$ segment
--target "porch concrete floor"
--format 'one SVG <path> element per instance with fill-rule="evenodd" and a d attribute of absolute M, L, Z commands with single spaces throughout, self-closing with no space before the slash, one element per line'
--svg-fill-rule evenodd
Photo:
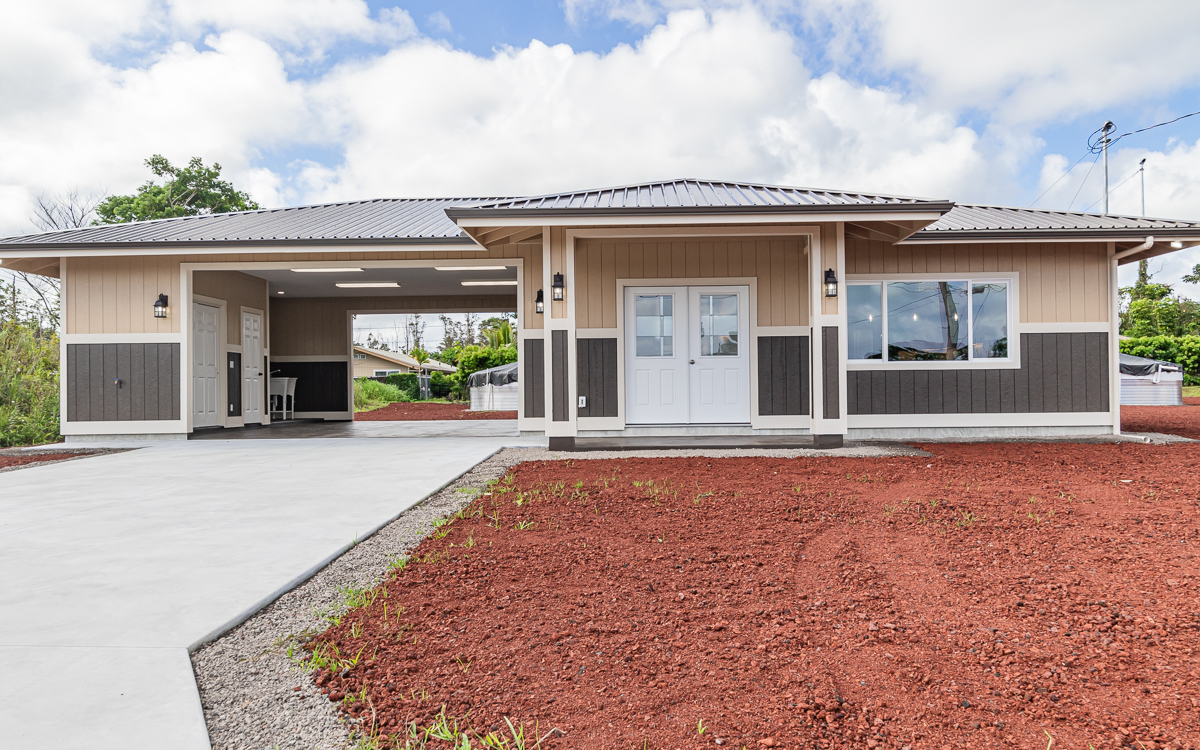
<path fill-rule="evenodd" d="M 72 748 L 209 748 L 209 743 L 187 650 L 242 619 L 344 550 L 502 446 L 546 444 L 543 438 L 473 437 L 373 440 L 350 437 L 341 439 L 169 441 L 136 450 L 0 474 L 0 675 L 0 744 L 13 747 Z"/>
<path fill-rule="evenodd" d="M 228 429 L 215 428 L 193 431 L 189 440 L 248 440 L 318 438 L 417 438 L 440 437 L 514 437 L 520 434 L 515 420 L 453 420 L 330 422 L 310 420 L 288 420 L 267 425 Z"/>

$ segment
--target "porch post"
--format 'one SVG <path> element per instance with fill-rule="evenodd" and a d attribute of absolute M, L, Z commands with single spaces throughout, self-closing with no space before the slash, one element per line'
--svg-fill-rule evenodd
<path fill-rule="evenodd" d="M 811 431 L 818 447 L 840 447 L 847 433 L 846 356 L 846 306 L 842 301 L 845 291 L 845 251 L 844 224 L 822 224 L 820 235 L 816 238 L 818 246 L 811 251 L 810 288 L 812 327 L 811 345 L 812 351 L 812 412 Z M 838 297 L 825 297 L 824 277 L 826 269 L 833 269 L 838 279 Z"/>
<path fill-rule="evenodd" d="M 577 411 L 575 405 L 575 384 L 572 376 L 574 370 L 575 324 L 574 243 L 563 227 L 550 227 L 544 238 L 544 287 L 547 300 L 545 375 L 546 417 L 546 432 L 551 450 L 574 450 L 577 432 Z M 564 298 L 561 302 L 553 300 L 553 282 L 555 274 L 563 274 Z"/>

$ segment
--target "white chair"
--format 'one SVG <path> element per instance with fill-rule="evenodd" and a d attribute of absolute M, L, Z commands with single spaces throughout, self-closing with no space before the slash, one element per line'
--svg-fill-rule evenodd
<path fill-rule="evenodd" d="M 269 412 L 272 419 L 277 412 L 281 414 L 283 419 L 286 419 L 286 401 L 288 390 L 288 381 L 293 379 L 279 377 L 271 377 L 269 383 Z"/>
<path fill-rule="evenodd" d="M 290 401 L 291 407 L 291 418 L 295 419 L 295 391 L 298 378 L 287 378 L 286 390 L 284 397 L 284 419 L 287 419 L 287 408 Z"/>

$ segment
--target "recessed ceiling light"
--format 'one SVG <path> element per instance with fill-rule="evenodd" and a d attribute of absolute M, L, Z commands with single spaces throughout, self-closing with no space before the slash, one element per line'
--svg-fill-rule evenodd
<path fill-rule="evenodd" d="M 292 271 L 298 273 L 335 273 L 362 272 L 363 268 L 351 267 L 335 267 L 321 268 L 293 268 Z"/>
<path fill-rule="evenodd" d="M 282 295 L 286 293 L 283 291 L 277 291 L 277 294 Z"/>
<path fill-rule="evenodd" d="M 462 281 L 460 285 L 467 286 L 516 286 L 519 282 L 515 280 L 507 280 L 485 281 Z"/>
<path fill-rule="evenodd" d="M 342 283 L 336 283 L 335 286 L 342 288 L 397 288 L 401 285 L 396 282 L 344 282 Z"/>
<path fill-rule="evenodd" d="M 435 270 L 442 271 L 473 271 L 496 270 L 506 270 L 507 266 L 497 265 L 483 265 L 479 266 L 455 266 L 435 267 Z"/>

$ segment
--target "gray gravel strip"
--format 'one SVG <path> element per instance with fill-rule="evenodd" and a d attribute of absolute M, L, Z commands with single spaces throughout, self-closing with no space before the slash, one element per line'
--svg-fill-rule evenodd
<path fill-rule="evenodd" d="M 901 444 L 855 445 L 833 450 L 783 449 L 552 452 L 544 449 L 506 449 L 489 458 L 342 555 L 308 580 L 218 639 L 201 647 L 191 656 L 213 750 L 338 750 L 353 746 L 349 725 L 288 655 L 300 653 L 305 638 L 324 631 L 328 624 L 320 613 L 342 611 L 340 588 L 372 586 L 382 580 L 391 562 L 414 548 L 433 528 L 433 521 L 451 514 L 470 503 L 476 490 L 522 461 L 568 459 L 577 461 L 616 458 L 649 458 L 690 456 L 849 457 L 915 456 L 930 455 Z"/>

